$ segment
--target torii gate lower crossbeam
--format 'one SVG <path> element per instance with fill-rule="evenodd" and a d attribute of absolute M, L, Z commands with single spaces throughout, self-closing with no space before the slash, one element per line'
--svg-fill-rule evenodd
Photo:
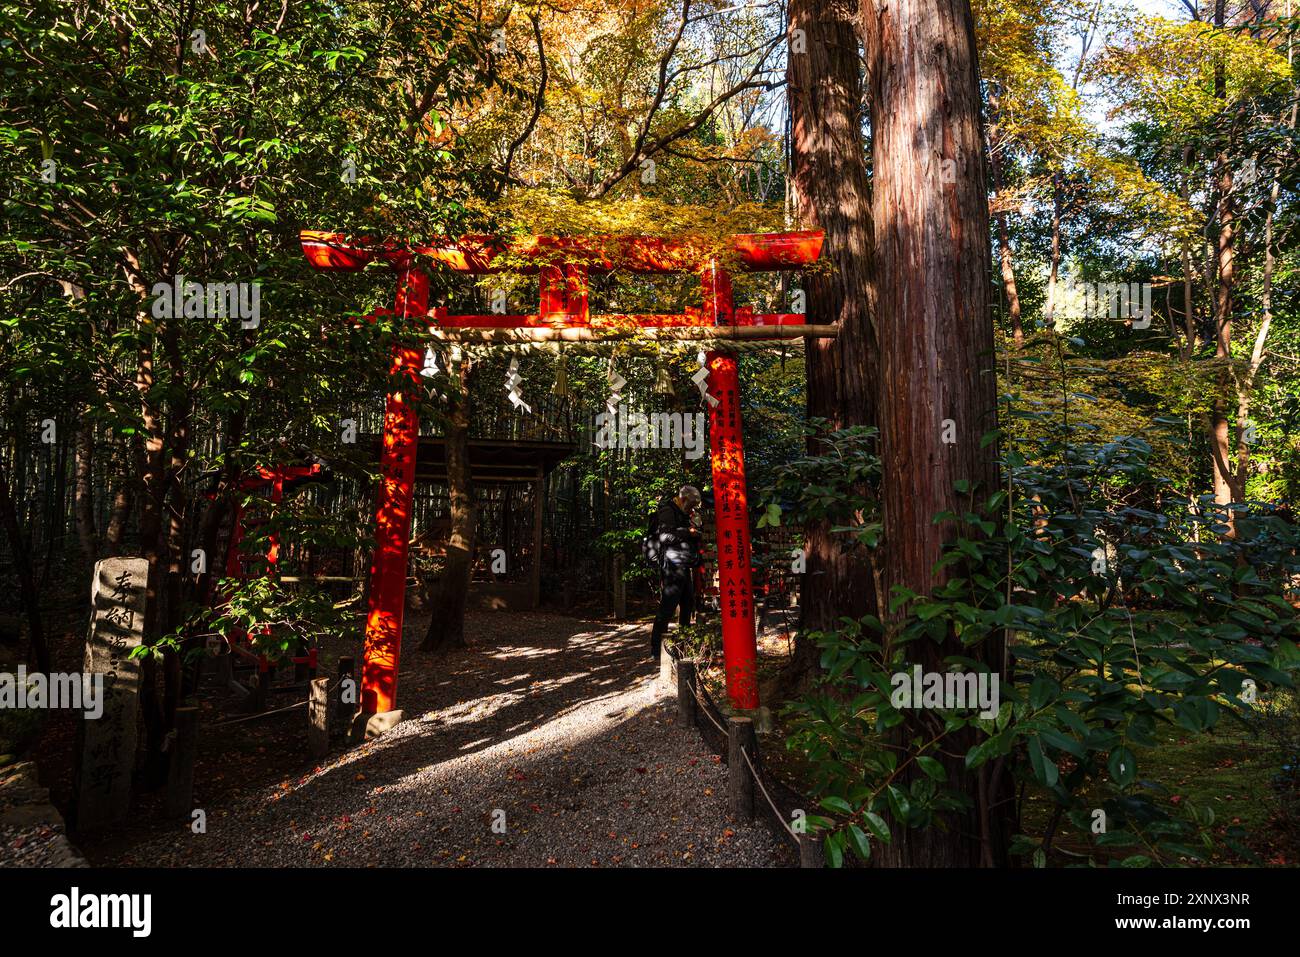
<path fill-rule="evenodd" d="M 348 241 L 337 234 L 303 231 L 300 242 L 309 261 L 317 269 L 355 271 L 376 260 L 387 262 L 398 275 L 395 316 L 419 321 L 433 329 L 585 328 L 591 330 L 624 328 L 630 322 L 646 328 L 689 325 L 771 327 L 770 339 L 792 338 L 806 333 L 805 316 L 795 313 L 761 314 L 734 308 L 730 276 L 716 255 L 700 256 L 700 244 L 689 240 L 668 241 L 650 237 L 532 238 L 509 246 L 494 238 L 474 237 L 422 246 Z M 396 713 L 397 674 L 404 613 L 411 511 L 419 422 L 411 398 L 418 385 L 422 354 L 419 348 L 398 346 L 393 355 L 394 389 L 387 397 L 376 520 L 376 538 L 368 602 L 360 708 L 362 718 Z M 731 706 L 747 711 L 758 707 L 752 558 L 736 355 L 716 346 L 705 356 L 709 372 L 710 440 L 726 684 Z M 614 269 L 642 272 L 698 271 L 702 281 L 704 308 L 679 315 L 592 317 L 587 310 L 587 273 Z M 539 309 L 536 314 L 451 316 L 442 307 L 429 312 L 429 277 L 416 265 L 419 258 L 457 272 L 481 274 L 500 271 L 539 272 Z M 807 266 L 819 257 L 823 237 L 820 231 L 733 236 L 731 256 L 741 269 L 760 271 Z M 509 251 L 512 264 L 498 269 L 494 260 Z"/>

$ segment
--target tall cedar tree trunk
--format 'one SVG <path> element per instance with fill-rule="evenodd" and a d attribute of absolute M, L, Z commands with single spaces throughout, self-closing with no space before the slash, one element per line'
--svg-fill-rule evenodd
<path fill-rule="evenodd" d="M 10 491 L 9 478 L 0 459 L 0 523 L 9 542 L 9 548 L 19 585 L 19 599 L 27 619 L 30 656 L 38 672 L 49 674 L 51 665 L 48 647 L 45 638 L 37 585 L 35 580 L 28 548 L 21 529 L 14 500 Z"/>
<path fill-rule="evenodd" d="M 460 366 L 460 393 L 454 400 L 445 435 L 450 514 L 450 528 L 445 564 L 432 606 L 429 627 L 419 650 L 423 652 L 438 652 L 465 647 L 464 622 L 474 557 L 477 516 L 469 459 L 470 385 L 471 363 L 465 358 Z"/>
<path fill-rule="evenodd" d="M 811 339 L 805 343 L 808 415 L 827 419 L 833 428 L 876 424 L 877 349 L 871 315 L 873 299 L 870 191 L 863 145 L 861 62 L 856 25 L 859 5 L 853 0 L 793 0 L 789 7 L 790 51 L 787 70 L 791 124 L 792 177 L 799 215 L 805 225 L 825 230 L 824 257 L 835 268 L 825 272 L 810 272 L 804 279 L 810 322 L 840 324 L 839 339 Z M 807 564 L 801 590 L 801 622 L 787 684 L 796 688 L 817 667 L 818 649 L 803 636 L 810 631 L 833 627 L 841 615 L 861 616 L 875 611 L 875 593 L 868 563 L 843 549 L 844 536 L 832 534 L 824 521 L 807 528 Z M 805 52 L 799 52 L 796 31 L 801 31 Z"/>
<path fill-rule="evenodd" d="M 988 293 L 991 274 L 988 210 L 975 39 L 969 0 L 892 0 L 863 6 L 863 28 L 874 62 L 869 65 L 873 127 L 873 186 L 881 392 L 880 404 L 885 583 L 928 595 L 943 576 L 961 573 L 951 567 L 935 573 L 943 546 L 960 532 L 953 522 L 933 524 L 939 511 L 966 512 L 972 503 L 953 489 L 957 480 L 970 480 L 980 500 L 998 488 L 994 447 L 981 448 L 981 437 L 996 426 L 996 384 Z M 966 772 L 963 753 L 978 740 L 971 730 L 951 736 L 942 758 L 951 786 L 966 793 L 972 809 L 945 816 L 946 828 L 894 829 L 894 838 L 874 858 L 880 866 L 1004 866 L 1014 825 L 1014 790 L 1005 762 Z M 951 634 L 942 644 L 928 641 L 914 646 L 909 656 L 927 671 L 945 671 L 944 656 L 976 654 L 1005 680 L 1004 648 L 998 640 L 967 650 Z M 931 731 L 932 714 L 911 711 L 896 743 L 905 749 L 911 736 Z M 945 419 L 955 431 L 955 443 L 944 443 Z M 916 768 L 910 764 L 898 777 L 909 780 Z"/>

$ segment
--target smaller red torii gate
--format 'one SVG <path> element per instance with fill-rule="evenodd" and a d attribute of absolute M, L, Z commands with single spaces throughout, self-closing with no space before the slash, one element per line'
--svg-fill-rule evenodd
<path fill-rule="evenodd" d="M 303 230 L 299 239 L 310 265 L 320 270 L 359 271 L 374 261 L 388 264 L 398 276 L 393 315 L 436 329 L 490 330 L 583 331 L 584 336 L 635 328 L 691 327 L 677 330 L 688 335 L 695 329 L 758 339 L 787 339 L 833 332 L 807 326 L 803 313 L 758 314 L 746 307 L 734 308 L 729 267 L 750 271 L 770 271 L 810 266 L 821 255 L 822 231 L 735 235 L 722 251 L 702 240 L 647 237 L 528 237 L 508 242 L 495 237 L 472 236 L 420 245 L 352 240 L 340 234 Z M 751 547 L 736 355 L 715 347 L 706 355 L 712 404 L 709 428 L 726 682 L 729 701 L 739 710 L 758 708 Z M 381 459 L 381 483 L 376 512 L 376 539 L 368 602 L 360 710 L 365 717 L 394 711 L 404 608 L 411 511 L 419 422 L 408 392 L 398 388 L 387 396 Z M 668 315 L 591 315 L 588 308 L 588 275 L 616 270 L 640 273 L 696 272 L 701 278 L 704 308 Z M 517 273 L 539 275 L 539 312 L 525 315 L 450 315 L 443 306 L 429 311 L 429 278 L 417 265 L 422 258 L 438 267 L 465 274 Z M 393 381 L 418 383 L 423 354 L 421 348 L 397 346 L 392 359 Z"/>

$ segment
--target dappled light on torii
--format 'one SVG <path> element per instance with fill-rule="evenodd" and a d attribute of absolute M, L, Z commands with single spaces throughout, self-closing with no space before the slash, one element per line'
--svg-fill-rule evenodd
<path fill-rule="evenodd" d="M 394 316 L 425 327 L 430 338 L 487 345 L 549 340 L 589 341 L 636 336 L 652 339 L 659 336 L 707 344 L 706 367 L 724 657 L 728 698 L 736 709 L 751 710 L 759 707 L 751 548 L 736 354 L 725 347 L 726 340 L 775 340 L 835 335 L 835 327 L 808 326 L 803 312 L 761 313 L 734 306 L 730 270 L 758 272 L 809 267 L 820 257 L 824 233 L 813 231 L 735 235 L 720 249 L 693 237 L 668 238 L 647 236 L 562 237 L 536 236 L 510 241 L 481 235 L 412 246 L 395 241 L 351 240 L 339 233 L 303 231 L 300 237 L 305 257 L 318 270 L 356 272 L 375 262 L 385 263 L 398 274 Z M 376 512 L 376 538 L 369 593 L 361 699 L 363 716 L 394 712 L 406 582 L 406 568 L 419 422 L 415 411 L 400 389 L 388 394 L 381 459 L 382 480 Z M 678 314 L 592 315 L 588 302 L 588 275 L 617 270 L 640 273 L 694 272 L 700 276 L 704 305 Z M 445 307 L 429 308 L 426 266 L 477 275 L 505 272 L 539 276 L 539 309 L 531 314 L 452 315 Z M 425 349 L 397 346 L 392 360 L 396 380 L 418 388 Z"/>

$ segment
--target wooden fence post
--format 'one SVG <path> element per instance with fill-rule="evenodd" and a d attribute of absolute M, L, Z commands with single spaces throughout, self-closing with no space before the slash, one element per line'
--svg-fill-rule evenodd
<path fill-rule="evenodd" d="M 737 821 L 750 822 L 754 819 L 754 797 L 755 783 L 744 755 L 749 754 L 750 762 L 756 763 L 757 751 L 754 727 L 751 718 L 731 715 L 728 719 L 728 788 L 732 815 Z"/>
<path fill-rule="evenodd" d="M 329 679 L 322 677 L 311 680 L 309 685 L 308 716 L 308 729 L 307 733 L 309 753 L 315 758 L 322 758 L 328 753 L 330 736 L 329 725 Z"/>
<path fill-rule="evenodd" d="M 341 656 L 337 663 L 337 685 L 335 692 L 336 729 L 340 731 L 346 730 L 350 725 L 352 717 L 356 710 L 356 688 L 354 676 L 354 658 L 350 656 Z M 350 703 L 345 700 L 345 679 L 351 680 L 353 691 L 353 701 Z"/>
<path fill-rule="evenodd" d="M 167 788 L 164 805 L 165 815 L 170 818 L 188 817 L 192 809 L 195 758 L 197 750 L 197 737 L 199 710 L 191 705 L 176 708 L 175 717 L 175 737 L 171 742 Z"/>
<path fill-rule="evenodd" d="M 223 692 L 228 692 L 234 679 L 233 666 L 234 654 L 229 647 L 223 645 L 224 651 L 215 656 L 215 671 L 218 687 Z"/>
<path fill-rule="evenodd" d="M 251 676 L 251 712 L 258 713 L 267 710 L 270 696 L 269 692 L 275 676 L 275 670 L 268 664 L 266 667 L 256 666 Z"/>
<path fill-rule="evenodd" d="M 825 868 L 823 844 L 820 835 L 815 832 L 805 832 L 798 835 L 799 846 L 800 868 Z"/>
<path fill-rule="evenodd" d="M 679 711 L 683 723 L 689 727 L 694 725 L 696 720 L 696 700 L 694 692 L 695 674 L 695 663 L 683 659 L 678 661 L 677 668 L 677 692 Z"/>

